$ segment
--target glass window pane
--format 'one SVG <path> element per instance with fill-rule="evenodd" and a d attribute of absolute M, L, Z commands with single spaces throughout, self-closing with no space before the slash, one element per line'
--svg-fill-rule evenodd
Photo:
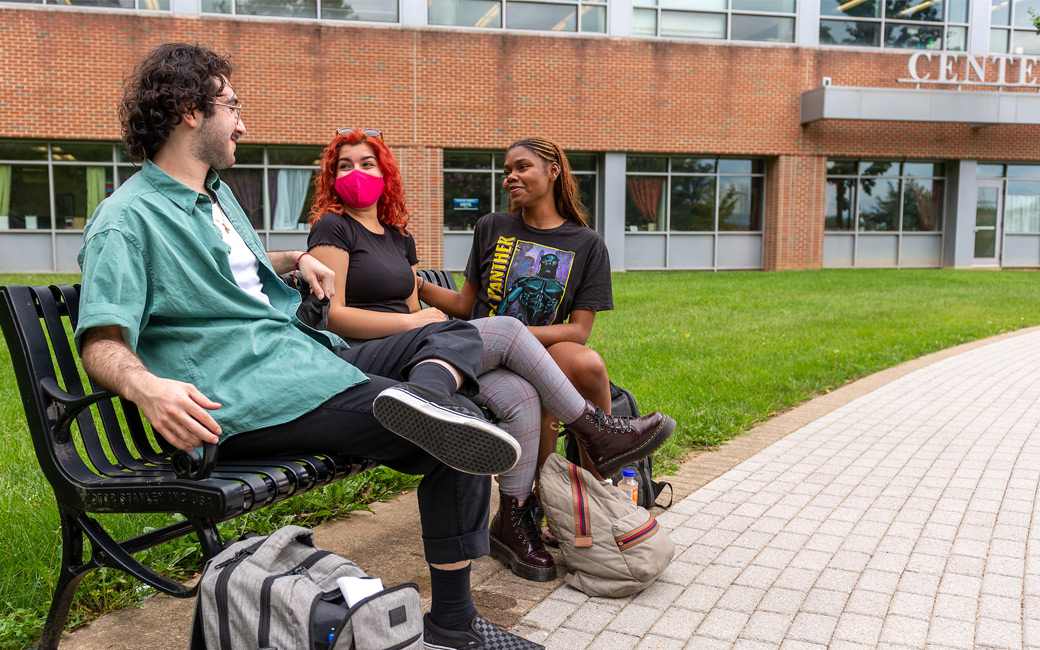
<path fill-rule="evenodd" d="M 943 18 L 943 0 L 926 1 L 918 0 L 886 0 L 885 17 L 891 19 L 914 21 L 942 22 Z"/>
<path fill-rule="evenodd" d="M 596 6 L 582 5 L 580 11 L 580 31 L 592 33 L 606 33 L 606 8 L 602 6 Z"/>
<path fill-rule="evenodd" d="M 107 144 L 83 142 L 54 142 L 51 147 L 53 160 L 93 162 L 111 162 L 113 158 L 113 148 L 111 144 Z"/>
<path fill-rule="evenodd" d="M 944 49 L 952 51 L 965 51 L 966 47 L 967 28 L 953 26 L 946 28 L 946 45 Z"/>
<path fill-rule="evenodd" d="M 660 157 L 650 157 L 628 156 L 626 166 L 627 171 L 631 172 L 635 171 L 648 172 L 666 172 L 668 162 L 666 158 Z"/>
<path fill-rule="evenodd" d="M 753 16 L 734 14 L 732 18 L 731 39 L 736 40 L 776 42 L 794 42 L 794 18 L 790 18 L 774 16 Z"/>
<path fill-rule="evenodd" d="M 1035 33 L 1035 29 L 1030 11 L 1040 14 L 1040 0 L 1013 0 L 1013 25 L 1016 27 L 1031 28 Z"/>
<path fill-rule="evenodd" d="M 1034 31 L 1029 31 L 1015 30 L 1012 35 L 1011 50 L 1011 54 L 1040 54 L 1040 36 Z"/>
<path fill-rule="evenodd" d="M 947 20 L 956 23 L 968 23 L 968 14 L 969 0 L 950 0 L 948 3 L 948 13 Z"/>
<path fill-rule="evenodd" d="M 1004 220 L 1006 232 L 1014 233 L 1033 233 L 1040 232 L 1040 182 L 1008 181 L 1004 209 L 1005 215 Z"/>
<path fill-rule="evenodd" d="M 890 161 L 863 161 L 859 163 L 859 170 L 860 174 L 870 176 L 895 175 L 899 175 L 899 163 Z"/>
<path fill-rule="evenodd" d="M 101 201 L 113 192 L 112 166 L 75 166 L 55 165 L 53 171 L 55 194 L 55 229 L 82 229 Z"/>
<path fill-rule="evenodd" d="M 661 36 L 668 36 L 690 38 L 706 38 L 723 39 L 726 35 L 726 16 L 722 14 L 713 14 L 671 11 L 661 11 Z"/>
<path fill-rule="evenodd" d="M 496 0 L 428 0 L 428 20 L 430 24 L 496 28 L 501 27 L 501 21 L 502 3 Z"/>
<path fill-rule="evenodd" d="M 231 0 L 201 0 L 201 11 L 204 13 L 218 13 L 227 14 L 231 13 Z"/>
<path fill-rule="evenodd" d="M 881 5 L 879 0 L 821 0 L 821 15 L 826 16 L 857 17 L 880 17 L 880 9 Z"/>
<path fill-rule="evenodd" d="M 321 0 L 321 18 L 326 19 L 371 21 L 382 22 L 398 22 L 398 0 Z"/>
<path fill-rule="evenodd" d="M 308 229 L 306 223 L 313 201 L 315 170 L 305 169 L 279 169 L 268 171 L 268 181 L 269 203 L 271 211 L 271 230 L 283 231 Z"/>
<path fill-rule="evenodd" d="M 263 210 L 263 170 L 235 167 L 219 171 L 220 179 L 226 183 L 235 196 L 255 231 L 264 229 Z M 304 170 L 292 170 L 298 172 Z"/>
<path fill-rule="evenodd" d="M 938 50 L 942 47 L 941 39 L 943 28 L 937 25 L 886 24 L 885 31 L 885 47 Z"/>
<path fill-rule="evenodd" d="M 739 11 L 771 12 L 786 13 L 795 13 L 795 0 L 732 0 L 732 9 Z"/>
<path fill-rule="evenodd" d="M 820 43 L 832 45 L 865 46 L 879 46 L 879 23 L 826 20 L 820 20 Z"/>
<path fill-rule="evenodd" d="M 671 158 L 672 170 L 675 173 L 714 173 L 716 169 L 716 159 L 712 158 L 705 159 L 693 158 Z"/>
<path fill-rule="evenodd" d="M 65 4 L 75 6 L 98 7 L 134 9 L 134 0 L 61 0 L 59 4 Z M 50 0 L 50 4 L 58 4 L 54 0 Z"/>
<path fill-rule="evenodd" d="M 921 180 L 910 178 L 905 181 L 904 190 L 903 223 L 903 231 L 920 232 L 937 232 L 941 230 L 942 203 L 944 182 L 940 179 L 928 180 Z"/>
<path fill-rule="evenodd" d="M 1040 179 L 1040 165 L 1008 165 L 1007 170 L 1007 176 L 1010 178 L 1025 178 Z"/>
<path fill-rule="evenodd" d="M 827 163 L 827 175 L 855 175 L 857 172 L 857 163 L 854 161 L 828 160 Z"/>
<path fill-rule="evenodd" d="M 236 148 L 235 155 L 236 165 L 247 164 L 256 164 L 258 165 L 263 163 L 263 147 L 255 145 L 240 145 Z"/>
<path fill-rule="evenodd" d="M 500 172 L 495 172 L 492 176 L 492 182 L 491 189 L 494 196 L 494 205 L 493 210 L 498 211 L 509 211 L 510 196 L 504 187 L 504 175 Z M 464 204 L 460 204 L 462 207 L 472 207 L 472 202 L 467 206 Z"/>
<path fill-rule="evenodd" d="M 671 183 L 670 226 L 671 231 L 711 231 L 715 229 L 715 178 L 710 176 L 689 176 L 687 177 L 672 177 Z"/>
<path fill-rule="evenodd" d="M 579 174 L 574 176 L 576 182 L 578 186 L 579 194 L 582 202 L 587 210 L 587 217 L 592 227 L 596 229 L 596 176 L 593 174 Z"/>
<path fill-rule="evenodd" d="M 628 176 L 626 180 L 626 200 L 625 223 L 627 231 L 652 231 L 664 229 L 666 196 L 664 191 L 666 179 L 662 177 Z"/>
<path fill-rule="evenodd" d="M 761 229 L 761 178 L 739 177 L 719 177 L 719 192 L 718 227 L 719 231 L 757 231 Z"/>
<path fill-rule="evenodd" d="M 13 229 L 49 229 L 51 225 L 50 194 L 47 167 L 43 165 L 10 165 L 11 191 L 6 215 L 0 215 L 8 217 L 5 228 Z"/>
<path fill-rule="evenodd" d="M 316 0 L 294 0 L 290 2 L 284 2 L 277 0 L 236 0 L 236 10 L 238 14 L 247 15 L 278 16 L 308 18 L 317 18 Z"/>
<path fill-rule="evenodd" d="M 530 29 L 554 31 L 567 31 L 572 32 L 577 30 L 577 10 L 575 5 L 534 3 L 530 2 L 506 2 L 506 27 L 516 29 Z"/>
<path fill-rule="evenodd" d="M 693 10 L 710 11 L 726 11 L 727 0 L 660 0 L 660 6 L 665 9 Z"/>
<path fill-rule="evenodd" d="M 944 175 L 944 167 L 942 163 L 912 163 L 908 162 L 904 164 L 903 174 L 909 176 L 926 176 L 924 177 L 936 176 L 940 177 Z"/>
<path fill-rule="evenodd" d="M 1000 164 L 979 164 L 977 167 L 977 176 L 981 178 L 1002 178 L 1004 175 L 1004 166 Z"/>
<path fill-rule="evenodd" d="M 298 165 L 312 167 L 316 167 L 320 164 L 321 148 L 313 147 L 272 147 L 268 149 L 268 162 L 272 165 Z"/>
<path fill-rule="evenodd" d="M 11 140 L 5 141 L 0 141 L 0 160 L 40 160 L 42 161 L 47 159 L 47 142 Z"/>
<path fill-rule="evenodd" d="M 855 204 L 855 195 L 856 181 L 852 179 L 828 179 L 826 187 L 825 222 L 825 229 L 836 231 L 850 231 L 854 230 L 853 212 Z"/>
<path fill-rule="evenodd" d="M 448 169 L 492 169 L 493 163 L 491 153 L 481 153 L 463 152 L 444 150 L 443 168 Z"/>
<path fill-rule="evenodd" d="M 896 230 L 898 225 L 899 199 L 899 179 L 862 179 L 859 185 L 859 230 L 868 232 L 873 231 L 891 232 Z"/>
<path fill-rule="evenodd" d="M 491 174 L 475 172 L 444 172 L 444 229 L 457 231 L 472 230 L 477 220 L 485 214 L 491 212 L 491 190 L 493 179 Z M 504 191 L 498 193 L 504 196 Z"/>
<path fill-rule="evenodd" d="M 754 168 L 757 161 L 734 159 L 720 159 L 718 162 L 718 168 L 720 173 L 741 174 L 748 174 L 760 171 Z"/>
<path fill-rule="evenodd" d="M 1009 30 L 1003 29 L 990 29 L 990 52 L 999 53 L 1007 53 L 1009 46 Z"/>
<path fill-rule="evenodd" d="M 641 9 L 637 8 L 633 10 L 633 35 L 640 36 L 655 36 L 657 33 L 657 11 L 654 9 Z"/>
<path fill-rule="evenodd" d="M 132 176 L 137 173 L 141 169 L 139 167 L 121 166 L 117 168 L 117 171 L 120 185 L 124 183 Z"/>
<path fill-rule="evenodd" d="M 1011 0 L 991 0 L 991 14 L 990 23 L 995 26 L 1002 25 L 1006 26 L 1010 24 L 1010 10 Z"/>
<path fill-rule="evenodd" d="M 595 171 L 597 168 L 597 160 L 595 154 L 577 154 L 567 153 L 567 158 L 570 164 L 572 171 Z"/>

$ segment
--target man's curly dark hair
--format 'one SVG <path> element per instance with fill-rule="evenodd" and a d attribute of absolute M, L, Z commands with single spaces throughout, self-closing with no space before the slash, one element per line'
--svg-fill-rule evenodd
<path fill-rule="evenodd" d="M 207 117 L 213 115 L 215 108 L 211 103 L 223 90 L 231 74 L 231 66 L 228 59 L 196 44 L 170 43 L 155 48 L 140 62 L 124 85 L 124 95 L 119 107 L 119 116 L 124 144 L 131 157 L 142 160 L 152 158 L 165 143 L 174 127 L 181 122 L 183 113 L 199 110 Z"/>

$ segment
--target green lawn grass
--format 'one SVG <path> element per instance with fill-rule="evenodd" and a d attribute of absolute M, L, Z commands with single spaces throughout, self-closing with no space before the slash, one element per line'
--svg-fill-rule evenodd
<path fill-rule="evenodd" d="M 763 273 L 632 272 L 614 275 L 615 311 L 599 314 L 590 344 L 604 355 L 614 380 L 634 392 L 643 410 L 661 410 L 680 423 L 664 454 L 674 459 L 693 449 L 711 447 L 737 435 L 776 412 L 862 376 L 924 354 L 994 334 L 1040 324 L 1040 303 L 1037 299 L 1037 273 L 938 270 L 839 270 Z M 22 648 L 37 638 L 51 595 L 55 569 L 60 558 L 60 538 L 52 493 L 39 471 L 29 439 L 7 352 L 0 342 L 0 546 L 4 557 L 0 578 L 0 648 Z M 293 520 L 313 524 L 414 484 L 414 480 L 385 470 L 354 478 L 229 523 L 227 534 L 250 528 L 263 533 Z M 104 610 L 138 601 L 140 586 L 118 574 L 97 572 L 80 585 L 72 621 L 80 622 Z M 186 541 L 148 551 L 148 561 L 180 577 L 198 569 L 197 547 Z M 106 519 L 127 535 L 163 521 L 161 517 L 112 516 Z M 30 284 L 73 281 L 75 276 L 0 276 L 0 283 Z"/>

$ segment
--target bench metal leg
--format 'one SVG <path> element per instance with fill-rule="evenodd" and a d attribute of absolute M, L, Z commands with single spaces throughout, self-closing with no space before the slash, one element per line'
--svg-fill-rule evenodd
<path fill-rule="evenodd" d="M 34 647 L 40 650 L 56 650 L 65 627 L 77 586 L 86 574 L 97 567 L 96 558 L 85 564 L 83 562 L 83 532 L 76 517 L 61 511 L 60 516 L 63 542 L 62 560 L 53 599 L 39 644 Z"/>

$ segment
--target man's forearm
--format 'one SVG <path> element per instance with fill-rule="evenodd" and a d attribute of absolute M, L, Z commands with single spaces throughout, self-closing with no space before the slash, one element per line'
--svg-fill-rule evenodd
<path fill-rule="evenodd" d="M 123 340 L 118 327 L 103 327 L 90 329 L 84 335 L 82 360 L 84 368 L 88 375 L 103 386 L 129 400 L 135 401 L 134 388 L 140 384 L 142 378 L 151 377 L 152 373 L 148 370 L 140 359 Z"/>
<path fill-rule="evenodd" d="M 276 273 L 281 275 L 292 271 L 300 255 L 302 255 L 304 251 L 268 251 L 267 254 Z"/>

